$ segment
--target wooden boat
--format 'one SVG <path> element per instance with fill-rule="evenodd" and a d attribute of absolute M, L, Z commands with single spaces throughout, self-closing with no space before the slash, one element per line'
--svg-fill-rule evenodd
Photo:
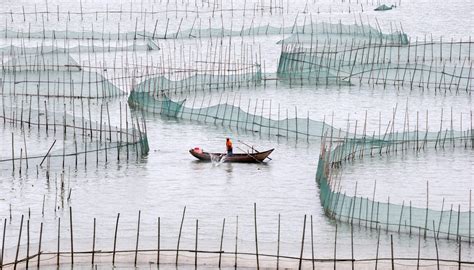
<path fill-rule="evenodd" d="M 266 150 L 268 151 L 249 153 L 235 153 L 231 156 L 227 156 L 227 154 L 223 153 L 211 153 L 202 151 L 199 149 L 190 149 L 189 152 L 195 157 L 200 160 L 205 161 L 213 161 L 211 160 L 219 161 L 223 158 L 225 158 L 224 162 L 252 163 L 261 163 L 271 154 L 274 149 Z"/>

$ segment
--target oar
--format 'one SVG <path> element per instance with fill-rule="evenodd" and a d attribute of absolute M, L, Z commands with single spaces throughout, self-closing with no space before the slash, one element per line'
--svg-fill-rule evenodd
<path fill-rule="evenodd" d="M 245 151 L 238 147 L 237 148 L 242 151 L 248 156 L 252 158 L 256 161 L 262 164 L 263 164 L 263 162 L 257 159 L 256 158 Z"/>
<path fill-rule="evenodd" d="M 237 141 L 239 142 L 254 150 L 258 153 L 262 153 L 256 149 L 252 146 L 251 146 L 240 140 Z M 272 160 L 271 158 L 267 156 L 266 158 L 269 158 L 267 159 Z"/>

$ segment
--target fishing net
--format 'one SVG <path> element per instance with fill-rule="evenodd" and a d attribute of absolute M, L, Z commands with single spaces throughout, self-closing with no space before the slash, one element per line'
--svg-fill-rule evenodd
<path fill-rule="evenodd" d="M 372 228 L 380 227 L 385 230 L 412 233 L 421 233 L 425 236 L 434 237 L 444 236 L 448 239 L 457 239 L 461 236 L 465 241 L 471 240 L 472 231 L 471 210 L 458 207 L 448 209 L 444 209 L 444 203 L 441 210 L 435 210 L 427 208 L 413 207 L 411 203 L 395 204 L 396 203 L 374 201 L 364 197 L 352 196 L 341 191 L 337 184 L 336 175 L 342 170 L 345 163 L 356 158 L 362 158 L 366 156 L 380 155 L 391 152 L 412 150 L 416 151 L 430 147 L 434 148 L 457 147 L 474 148 L 474 130 L 468 130 L 464 132 L 457 132 L 450 130 L 436 132 L 426 132 L 421 138 L 409 136 L 404 141 L 393 136 L 381 139 L 375 138 L 351 139 L 347 138 L 341 141 L 323 141 L 323 146 L 319 160 L 316 176 L 316 180 L 320 188 L 320 195 L 321 203 L 329 217 L 346 222 L 353 223 Z"/>
<path fill-rule="evenodd" d="M 16 55 L 31 54 L 64 53 L 64 54 L 71 53 L 90 53 L 109 52 L 132 51 L 149 51 L 160 50 L 158 45 L 155 41 L 148 39 L 144 42 L 140 40 L 124 41 L 102 41 L 94 44 L 94 40 L 88 41 L 88 44 L 79 44 L 72 46 L 61 46 L 57 44 L 45 44 L 44 41 L 33 46 L 19 45 L 12 45 L 0 47 L 0 53 L 3 55 Z M 54 41 L 50 42 L 54 43 Z"/>
<path fill-rule="evenodd" d="M 61 106 L 45 101 L 38 105 L 30 96 L 30 100 L 23 100 L 20 105 L 3 98 L 0 119 L 6 129 L 2 130 L 6 138 L 11 138 L 12 152 L 8 147 L 0 150 L 0 164 L 8 166 L 12 165 L 14 170 L 20 168 L 29 162 L 35 165 L 41 165 L 50 167 L 81 166 L 86 166 L 89 158 L 89 163 L 96 163 L 116 159 L 128 159 L 132 156 L 145 156 L 149 150 L 147 135 L 144 126 L 137 117 L 134 117 L 126 111 L 120 110 L 121 120 L 118 126 L 111 122 L 108 113 L 108 104 L 103 104 L 97 107 L 92 106 L 93 114 L 91 112 L 91 104 L 81 104 L 80 111 L 76 111 L 74 105 L 66 108 L 65 104 Z M 20 149 L 14 153 L 13 149 Z M 84 106 L 86 111 L 84 116 Z"/>
<path fill-rule="evenodd" d="M 202 123 L 215 124 L 254 132 L 263 135 L 309 140 L 319 139 L 327 133 L 336 138 L 348 138 L 359 139 L 371 144 L 391 142 L 400 142 L 409 144 L 413 141 L 417 142 L 419 146 L 431 140 L 435 140 L 440 144 L 450 143 L 454 139 L 470 136 L 470 131 L 461 123 L 459 131 L 452 129 L 446 129 L 441 126 L 437 133 L 433 127 L 429 128 L 428 121 L 424 130 L 418 125 L 414 128 L 407 127 L 399 131 L 391 121 L 387 127 L 385 133 L 370 133 L 366 130 L 361 134 L 357 132 L 357 123 L 353 132 L 333 127 L 324 121 L 310 119 L 309 114 L 299 112 L 296 107 L 291 110 L 287 108 L 281 109 L 279 105 L 272 108 L 271 100 L 267 102 L 265 108 L 265 100 L 260 101 L 262 106 L 258 107 L 258 98 L 255 102 L 255 106 L 251 105 L 251 101 L 246 105 L 242 105 L 241 98 L 233 97 L 230 101 L 228 96 L 223 100 L 222 93 L 216 104 L 212 97 L 203 98 L 196 95 L 188 96 L 185 100 L 174 97 L 178 100 L 173 100 L 170 95 L 152 95 L 147 92 L 140 92 L 132 91 L 128 100 L 129 104 L 135 109 Z"/>
<path fill-rule="evenodd" d="M 147 95 L 151 97 L 166 94 L 191 93 L 223 89 L 229 89 L 259 85 L 262 79 L 262 74 L 260 64 L 250 65 L 233 66 L 230 64 L 226 64 L 227 68 L 226 70 L 219 69 L 213 72 L 212 70 L 206 72 L 194 70 L 172 71 L 165 75 L 152 77 L 150 76 L 133 88 L 134 94 L 139 93 L 147 93 L 141 96 L 141 103 L 145 104 Z"/>
<path fill-rule="evenodd" d="M 46 53 L 41 54 L 25 55 L 13 57 L 4 63 L 2 71 L 0 75 L 0 86 L 2 94 L 15 95 L 35 95 L 53 97 L 96 98 L 115 97 L 125 93 L 102 75 L 97 72 L 84 70 L 69 54 L 55 53 Z"/>
<path fill-rule="evenodd" d="M 471 60 L 471 42 L 425 43 L 421 44 L 417 43 L 404 46 L 394 46 L 386 43 L 382 45 L 370 42 L 366 43 L 352 41 L 351 43 L 320 43 L 310 48 L 291 45 L 284 47 L 281 54 L 277 74 L 279 78 L 284 79 L 296 84 L 312 83 L 323 84 L 380 84 L 385 85 L 389 84 L 413 87 L 430 88 L 469 92 L 473 90 L 472 82 L 473 76 Z"/>
<path fill-rule="evenodd" d="M 100 40 L 115 40 L 162 39 L 206 38 L 221 37 L 255 36 L 270 35 L 297 34 L 310 34 L 315 36 L 340 36 L 357 37 L 363 39 L 367 39 L 376 37 L 382 40 L 398 44 L 405 44 L 408 42 L 407 35 L 398 30 L 388 34 L 382 33 L 381 29 L 375 28 L 369 25 L 362 24 L 364 23 L 348 25 L 340 23 L 330 23 L 322 22 L 320 23 L 312 23 L 300 25 L 295 24 L 291 26 L 271 26 L 270 24 L 246 27 L 244 25 L 237 29 L 229 29 L 222 27 L 205 27 L 200 24 L 184 30 L 179 29 L 175 32 L 168 31 L 168 29 L 160 30 L 164 32 L 139 30 L 127 32 L 101 32 L 90 30 L 79 31 L 63 30 L 47 30 L 32 32 L 28 32 L 9 30 L 4 30 L 0 31 L 0 37 L 7 38 L 25 38 L 48 39 L 77 39 Z M 289 38 L 287 42 L 293 42 L 294 38 Z"/>
<path fill-rule="evenodd" d="M 200 107 L 187 107 L 183 105 L 184 100 L 178 101 L 171 100 L 168 96 L 151 98 L 147 93 L 140 93 L 132 91 L 129 97 L 129 103 L 132 107 L 150 112 L 203 123 L 222 125 L 228 127 L 232 127 L 257 133 L 299 139 L 317 139 L 321 137 L 324 132 L 335 132 L 342 136 L 349 134 L 343 131 L 334 129 L 329 125 L 323 122 L 301 117 L 299 119 L 296 111 L 290 115 L 288 110 L 281 112 L 276 120 L 263 115 L 263 110 L 259 115 L 256 110 L 256 107 L 254 112 L 249 112 L 238 106 L 225 103 L 220 103 L 216 105 Z"/>

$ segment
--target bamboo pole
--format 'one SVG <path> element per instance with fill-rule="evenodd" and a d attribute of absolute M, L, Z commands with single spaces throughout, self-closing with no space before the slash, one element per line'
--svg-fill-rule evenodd
<path fill-rule="evenodd" d="M 223 242 L 225 226 L 225 219 L 224 217 L 223 222 L 221 236 L 220 243 L 219 254 L 219 258 L 218 267 L 221 268 L 221 259 L 223 251 Z"/>
<path fill-rule="evenodd" d="M 260 269 L 259 258 L 258 241 L 257 223 L 257 216 L 256 203 L 254 203 L 254 220 L 255 236 L 255 240 L 256 256 L 257 268 L 258 270 Z"/>
<path fill-rule="evenodd" d="M 195 257 L 194 264 L 197 269 L 198 253 L 198 229 L 199 225 L 198 224 L 198 219 L 196 219 L 195 232 L 195 248 L 194 252 Z"/>
<path fill-rule="evenodd" d="M 236 216 L 236 231 L 235 242 L 234 259 L 234 268 L 237 268 L 237 262 L 238 246 L 238 216 Z"/>
<path fill-rule="evenodd" d="M 42 252 L 41 251 L 42 237 L 43 227 L 43 223 L 42 221 L 40 225 L 39 242 L 38 246 L 37 263 L 37 269 L 41 268 L 40 267 L 41 258 L 40 257 Z"/>
<path fill-rule="evenodd" d="M 92 266 L 94 266 L 95 256 L 95 250 L 96 234 L 96 219 L 94 216 L 93 221 L 93 234 L 92 245 L 92 249 L 91 262 Z"/>
<path fill-rule="evenodd" d="M 394 256 L 393 240 L 393 236 L 391 233 L 390 237 L 391 249 L 391 269 L 393 270 L 395 269 Z"/>
<path fill-rule="evenodd" d="M 160 233 L 161 228 L 160 228 L 161 226 L 160 221 L 160 217 L 158 217 L 157 232 L 158 237 L 157 238 L 157 263 L 158 267 L 160 263 Z"/>
<path fill-rule="evenodd" d="M 439 257 L 438 246 L 436 232 L 435 226 L 435 222 L 433 219 L 433 233 L 435 244 L 436 255 L 437 267 L 438 270 L 440 269 Z"/>
<path fill-rule="evenodd" d="M 113 251 L 112 264 L 115 265 L 115 259 L 116 247 L 117 235 L 118 231 L 118 227 L 120 215 L 120 213 L 118 213 L 117 216 L 116 220 L 116 224 L 114 234 Z"/>
<path fill-rule="evenodd" d="M 277 249 L 277 264 L 276 269 L 278 270 L 279 268 L 280 251 L 280 223 L 281 225 L 280 220 L 280 213 L 278 216 L 278 232 Z"/>
<path fill-rule="evenodd" d="M 31 217 L 28 217 L 27 222 L 27 243 L 26 260 L 26 264 L 25 266 L 27 270 L 29 266 L 30 254 L 30 220 L 29 218 Z"/>
<path fill-rule="evenodd" d="M 59 216 L 58 221 L 58 226 L 57 237 L 58 235 L 57 242 L 57 247 L 56 262 L 56 266 L 59 267 L 60 259 L 60 229 L 61 219 Z"/>
<path fill-rule="evenodd" d="M 304 248 L 305 233 L 306 227 L 306 216 L 305 214 L 304 219 L 303 230 L 302 235 L 301 248 L 299 262 L 299 267 L 297 267 L 301 270 L 302 268 L 302 264 Z"/>
<path fill-rule="evenodd" d="M 336 266 L 337 262 L 337 233 L 338 227 L 337 223 L 335 223 L 335 227 L 334 244 L 334 251 L 333 262 L 334 270 L 338 269 L 337 268 L 337 264 Z"/>
<path fill-rule="evenodd" d="M 134 265 L 136 268 L 137 262 L 138 249 L 139 243 L 140 228 L 141 214 L 141 210 L 139 210 L 138 216 L 137 227 L 137 232 L 136 241 L 135 252 Z"/>
<path fill-rule="evenodd" d="M 183 210 L 183 212 L 180 227 L 178 238 L 177 244 L 176 255 L 175 265 L 179 265 L 178 264 L 179 249 L 181 237 L 182 231 L 185 215 L 186 209 L 186 205 Z"/>
<path fill-rule="evenodd" d="M 69 207 L 69 215 L 70 227 L 71 247 L 71 265 L 74 265 L 74 244 L 73 237 L 73 222 L 72 211 L 72 207 Z"/>
<path fill-rule="evenodd" d="M 18 236 L 18 240 L 16 252 L 14 264 L 14 269 L 18 268 L 17 267 L 19 253 L 21 238 L 22 231 L 23 225 L 24 216 L 22 214 L 21 218 L 20 227 Z"/>

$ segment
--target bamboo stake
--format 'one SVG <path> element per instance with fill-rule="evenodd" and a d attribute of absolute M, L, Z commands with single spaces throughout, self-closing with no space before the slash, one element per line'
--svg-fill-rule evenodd
<path fill-rule="evenodd" d="M 157 232 L 158 237 L 156 238 L 158 238 L 157 243 L 157 264 L 159 267 L 160 261 L 160 228 L 161 230 L 160 225 L 160 217 L 158 217 Z"/>
<path fill-rule="evenodd" d="M 436 232 L 435 226 L 435 222 L 433 219 L 433 233 L 435 244 L 436 253 L 437 269 L 439 270 L 440 268 L 439 259 L 438 246 Z"/>
<path fill-rule="evenodd" d="M 59 216 L 58 221 L 58 227 L 57 236 L 58 234 L 57 243 L 57 254 L 56 263 L 57 267 L 59 267 L 60 259 L 60 229 L 61 219 Z"/>
<path fill-rule="evenodd" d="M 257 223 L 257 216 L 256 207 L 256 203 L 254 203 L 254 221 L 255 235 L 255 239 L 256 255 L 257 269 L 259 270 L 260 268 L 259 260 L 258 243 Z"/>
<path fill-rule="evenodd" d="M 22 214 L 21 218 L 20 227 L 19 231 L 17 247 L 16 252 L 14 264 L 14 269 L 18 268 L 17 267 L 19 253 L 21 238 L 22 231 L 23 225 L 23 221 L 24 217 Z M 3 248 L 2 249 L 3 251 Z"/>
<path fill-rule="evenodd" d="M 297 268 L 302 269 L 302 264 L 304 248 L 305 233 L 306 227 L 306 214 L 304 217 L 303 232 L 302 234 L 301 249 L 299 261 L 299 267 Z"/>
<path fill-rule="evenodd" d="M 95 254 L 95 250 L 96 234 L 96 219 L 94 216 L 93 221 L 93 231 L 92 248 L 92 257 L 91 262 L 92 266 L 94 266 Z"/>
<path fill-rule="evenodd" d="M 182 231 L 185 215 L 186 209 L 186 205 L 183 210 L 183 212 L 180 227 L 178 238 L 176 253 L 176 257 L 175 264 L 178 265 L 179 248 L 181 237 Z"/>
<path fill-rule="evenodd" d="M 198 253 L 198 236 L 199 224 L 199 220 L 196 219 L 196 239 L 194 243 L 195 243 L 194 246 L 194 267 L 196 267 L 197 269 Z"/>
<path fill-rule="evenodd" d="M 333 260 L 334 270 L 338 269 L 337 268 L 336 264 L 337 262 L 337 229 L 338 227 L 336 222 L 335 224 L 335 228 L 334 245 L 334 253 Z"/>
<path fill-rule="evenodd" d="M 392 270 L 396 269 L 395 268 L 394 259 L 394 255 L 393 240 L 393 236 L 391 233 L 390 237 L 391 245 L 391 264 Z"/>
<path fill-rule="evenodd" d="M 223 221 L 221 237 L 220 241 L 219 258 L 218 267 L 221 268 L 221 260 L 223 249 L 222 251 L 223 245 L 224 232 L 225 226 L 225 219 L 224 217 Z"/>
<path fill-rule="evenodd" d="M 115 229 L 114 236 L 113 251 L 112 264 L 115 265 L 115 261 L 116 245 L 118 229 L 119 217 L 120 219 L 120 213 L 118 213 L 117 216 L 116 220 L 116 224 Z"/>
<path fill-rule="evenodd" d="M 6 230 L 7 219 L 5 217 L 3 226 L 2 243 L 2 247 L 0 253 L 0 269 L 4 268 L 3 267 L 3 261 L 4 253 Z"/>
<path fill-rule="evenodd" d="M 279 268 L 280 251 L 280 213 L 278 216 L 278 232 L 277 249 L 277 264 L 276 269 L 278 270 Z"/>
<path fill-rule="evenodd" d="M 69 210 L 70 225 L 70 229 L 71 245 L 71 265 L 74 265 L 74 256 L 73 233 L 73 224 L 72 211 L 72 207 L 69 207 L 70 212 Z"/>
<path fill-rule="evenodd" d="M 134 264 L 136 268 L 137 262 L 138 248 L 139 242 L 140 226 L 141 215 L 141 211 L 140 209 L 138 215 L 137 230 L 137 234 L 135 250 L 135 253 Z"/>
<path fill-rule="evenodd" d="M 43 223 L 42 221 L 40 225 L 39 242 L 38 246 L 37 263 L 37 269 L 41 268 L 40 267 L 40 263 L 41 259 L 40 260 L 41 252 L 42 237 L 43 227 Z M 1 262 L 0 264 L 1 266 Z"/>
<path fill-rule="evenodd" d="M 234 260 L 234 268 L 237 268 L 237 261 L 238 245 L 238 216 L 236 216 L 236 230 L 235 243 Z"/>

